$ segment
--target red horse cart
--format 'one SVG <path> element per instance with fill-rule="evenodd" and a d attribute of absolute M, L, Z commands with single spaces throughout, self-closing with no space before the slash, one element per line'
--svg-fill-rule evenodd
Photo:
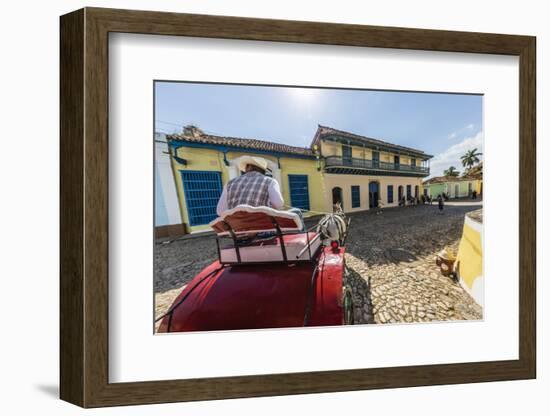
<path fill-rule="evenodd" d="M 317 225 L 306 230 L 301 219 L 296 213 L 275 210 L 270 208 L 241 205 L 227 212 L 221 217 L 210 223 L 217 235 L 218 260 L 206 267 L 183 289 L 166 314 L 162 316 L 158 332 L 202 331 L 340 325 L 353 323 L 351 292 L 344 284 L 344 242 L 348 221 L 338 239 L 330 239 Z M 343 216 L 339 216 L 338 221 L 342 222 Z"/>

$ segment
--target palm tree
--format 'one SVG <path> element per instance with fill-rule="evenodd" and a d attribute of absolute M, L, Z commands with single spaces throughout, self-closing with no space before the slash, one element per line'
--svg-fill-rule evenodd
<path fill-rule="evenodd" d="M 447 176 L 452 177 L 458 177 L 460 172 L 456 170 L 457 169 L 453 166 L 451 166 L 446 170 L 444 171 L 444 175 Z"/>
<path fill-rule="evenodd" d="M 480 162 L 479 156 L 483 155 L 482 154 L 482 153 L 477 151 L 478 149 L 476 148 L 472 150 L 468 150 L 461 158 L 462 163 L 465 168 L 466 166 L 469 170 L 470 169 L 476 164 Z"/>

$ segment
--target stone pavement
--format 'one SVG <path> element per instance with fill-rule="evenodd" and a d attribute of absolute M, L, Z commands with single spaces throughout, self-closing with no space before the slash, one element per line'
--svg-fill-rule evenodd
<path fill-rule="evenodd" d="M 352 289 L 354 304 L 355 323 L 402 323 L 459 320 L 473 320 L 482 318 L 482 309 L 461 286 L 450 278 L 441 275 L 435 263 L 435 254 L 446 246 L 456 251 L 460 240 L 465 213 L 479 208 L 479 204 L 454 204 L 445 207 L 444 214 L 438 215 L 436 206 L 422 206 L 406 208 L 388 209 L 379 215 L 363 214 L 353 216 L 347 243 L 346 265 L 348 269 L 346 279 Z"/>

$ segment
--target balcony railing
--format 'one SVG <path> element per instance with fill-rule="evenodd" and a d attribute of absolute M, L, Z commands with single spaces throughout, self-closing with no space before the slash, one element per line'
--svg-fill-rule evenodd
<path fill-rule="evenodd" d="M 390 171 L 396 171 L 400 172 L 427 175 L 429 174 L 429 167 L 407 165 L 403 164 L 391 163 L 373 160 L 353 158 L 345 158 L 336 156 L 325 157 L 325 164 L 326 168 L 333 168 L 335 167 L 344 168 L 373 170 Z"/>

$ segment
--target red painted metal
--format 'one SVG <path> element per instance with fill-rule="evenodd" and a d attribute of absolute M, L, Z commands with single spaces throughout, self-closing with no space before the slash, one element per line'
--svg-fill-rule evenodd
<path fill-rule="evenodd" d="M 163 319 L 158 332 L 169 332 L 224 330 L 294 327 L 303 327 L 306 310 L 310 308 L 308 326 L 343 325 L 342 291 L 343 287 L 343 248 L 339 248 L 336 252 L 330 247 L 325 247 L 319 256 L 315 279 L 311 279 L 317 263 L 305 262 L 291 264 L 279 263 L 256 265 L 235 265 L 222 268 L 215 273 L 216 269 L 222 267 L 217 261 L 208 266 L 191 281 L 174 301 L 172 317 L 168 315 Z"/>
<path fill-rule="evenodd" d="M 311 302 L 312 306 L 311 317 L 308 326 L 344 325 L 343 296 L 343 286 L 344 264 L 343 262 L 345 249 L 341 247 L 335 250 L 331 248 L 325 247 L 323 254 L 323 261 L 319 263 L 319 270 L 316 282 L 314 297 Z"/>

